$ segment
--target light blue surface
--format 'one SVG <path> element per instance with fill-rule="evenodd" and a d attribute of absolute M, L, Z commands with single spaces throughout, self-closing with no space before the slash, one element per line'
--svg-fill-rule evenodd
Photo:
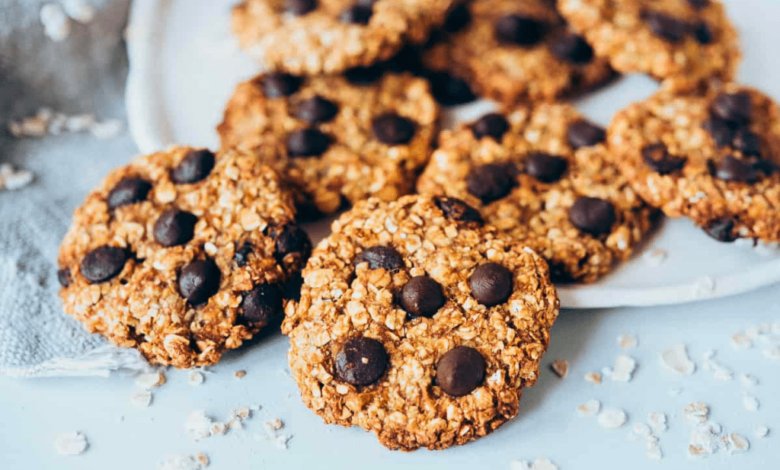
<path fill-rule="evenodd" d="M 537 386 L 525 392 L 519 417 L 477 443 L 440 452 L 419 451 L 411 454 L 385 451 L 371 435 L 359 430 L 326 426 L 300 403 L 295 383 L 285 374 L 287 339 L 276 335 L 218 364 L 201 387 L 187 386 L 187 372 L 169 371 L 167 384 L 156 390 L 151 408 L 136 410 L 129 400 L 134 387 L 132 379 L 0 381 L 0 469 L 117 470 L 151 469 L 168 454 L 207 452 L 215 469 L 389 469 L 394 468 L 509 469 L 510 460 L 547 456 L 562 470 L 603 469 L 721 469 L 740 468 L 771 469 L 780 467 L 780 453 L 777 448 L 780 437 L 780 363 L 763 358 L 757 348 L 738 352 L 728 344 L 731 334 L 760 323 L 780 321 L 778 285 L 747 295 L 683 306 L 592 311 L 563 312 L 553 331 L 551 347 L 543 362 L 545 367 Z M 722 452 L 694 462 L 686 456 L 689 426 L 682 421 L 681 408 L 692 400 L 710 404 L 712 420 L 750 439 L 750 451 L 730 456 Z M 193 444 L 183 430 L 188 411 L 200 410 L 224 420 L 232 407 L 259 403 L 264 408 L 247 422 L 246 429 Z M 636 334 L 640 345 L 628 353 L 639 362 L 631 383 L 617 383 L 606 380 L 599 386 L 584 381 L 584 373 L 612 365 L 620 351 L 615 338 L 624 331 Z M 665 458 L 659 462 L 646 460 L 644 442 L 626 442 L 630 427 L 652 411 L 667 412 L 670 430 L 659 435 Z M 603 430 L 594 418 L 579 418 L 575 407 L 592 398 L 627 411 L 630 421 L 620 430 Z M 660 350 L 684 342 L 698 367 L 693 376 L 682 378 L 660 366 Z M 52 445 L 56 433 L 82 431 L 89 437 L 90 449 L 80 457 L 55 456 Z M 286 453 L 268 442 L 255 440 L 251 435 L 263 433 L 263 423 L 271 417 L 280 417 L 294 436 Z M 761 403 L 758 413 L 744 412 L 737 373 L 750 373 L 761 381 L 753 393 Z M 701 368 L 703 352 L 714 348 L 718 362 L 735 372 L 735 380 L 721 383 Z M 570 361 L 569 377 L 561 381 L 546 368 L 556 358 Z M 763 441 L 753 437 L 755 425 L 765 423 L 772 431 Z M 248 375 L 239 381 L 232 374 L 242 368 Z M 680 396 L 670 397 L 669 389 L 682 388 Z"/>

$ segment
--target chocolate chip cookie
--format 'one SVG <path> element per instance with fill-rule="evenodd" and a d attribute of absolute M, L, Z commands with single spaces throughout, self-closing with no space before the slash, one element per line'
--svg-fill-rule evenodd
<path fill-rule="evenodd" d="M 454 0 L 246 0 L 233 10 L 232 28 L 242 47 L 271 70 L 282 70 L 293 74 L 312 75 L 327 73 L 339 73 L 353 67 L 366 66 L 388 59 L 399 51 L 405 43 L 422 43 L 427 40 L 431 29 L 440 26 Z"/>
<path fill-rule="evenodd" d="M 518 108 L 507 114 L 489 114 L 470 124 L 466 124 L 455 130 L 442 132 L 437 150 L 417 183 L 420 193 L 445 195 L 461 199 L 480 210 L 485 220 L 535 250 L 549 262 L 555 281 L 591 282 L 611 271 L 617 261 L 627 259 L 635 246 L 651 228 L 654 211 L 643 202 L 617 170 L 611 154 L 604 145 L 605 130 L 584 119 L 574 108 L 566 104 L 541 103 Z"/>
<path fill-rule="evenodd" d="M 664 81 L 668 89 L 692 89 L 710 80 L 728 81 L 734 78 L 741 57 L 736 30 L 728 18 L 723 4 L 717 0 L 558 0 L 558 9 L 574 30 L 582 34 L 593 47 L 597 55 L 608 59 L 616 70 L 623 73 L 642 72 Z"/>
<path fill-rule="evenodd" d="M 113 171 L 74 213 L 72 225 L 62 243 L 58 259 L 61 296 L 66 312 L 82 322 L 88 330 L 101 334 L 119 346 L 136 348 L 151 362 L 184 368 L 217 363 L 225 349 L 233 349 L 283 313 L 286 286 L 298 276 L 312 248 L 307 235 L 295 224 L 292 200 L 273 170 L 258 163 L 253 155 L 230 151 L 216 155 L 208 150 L 179 147 L 137 159 L 127 166 Z"/>
<path fill-rule="evenodd" d="M 575 94 L 598 85 L 613 76 L 613 71 L 606 60 L 595 57 L 592 49 L 585 39 L 569 30 L 555 9 L 554 3 L 546 0 L 473 0 L 462 2 L 452 9 L 445 23 L 441 40 L 433 44 L 423 55 L 423 62 L 427 68 L 445 74 L 442 79 L 449 77 L 466 82 L 476 94 L 508 104 L 523 100 L 540 100 Z"/>
<path fill-rule="evenodd" d="M 675 95 L 662 92 L 642 103 L 635 104 L 617 114 L 609 130 L 609 142 L 617 157 L 621 170 L 639 194 L 648 202 L 673 217 L 687 216 L 718 240 L 728 242 L 740 237 L 761 239 L 770 242 L 780 241 L 780 128 L 780 110 L 775 102 L 760 91 L 730 83 L 721 90 L 704 95 Z"/>
<path fill-rule="evenodd" d="M 353 203 L 374 196 L 390 201 L 412 191 L 416 172 L 427 162 L 437 127 L 438 107 L 425 80 L 411 75 L 390 73 L 385 67 L 352 69 L 347 74 L 304 78 L 285 74 L 265 74 L 239 85 L 227 106 L 223 122 L 218 129 L 224 147 L 240 146 L 253 152 L 266 164 L 273 167 L 295 188 L 302 214 L 329 214 L 338 210 L 344 202 Z"/>
<path fill-rule="evenodd" d="M 328 423 L 361 427 L 374 432 L 385 447 L 409 451 L 422 447 L 441 449 L 482 438 L 516 415 L 523 388 L 535 384 L 539 374 L 539 362 L 549 343 L 549 330 L 558 315 L 559 303 L 544 259 L 485 224 L 477 211 L 458 199 L 420 196 L 406 196 L 389 204 L 374 198 L 356 205 L 333 224 L 333 233 L 316 247 L 303 275 L 304 283 L 298 308 L 288 308 L 283 330 L 291 338 L 290 366 L 305 403 Z"/>

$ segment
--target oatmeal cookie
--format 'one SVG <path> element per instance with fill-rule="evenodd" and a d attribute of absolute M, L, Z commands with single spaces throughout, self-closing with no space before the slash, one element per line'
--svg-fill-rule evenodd
<path fill-rule="evenodd" d="M 238 146 L 256 153 L 264 163 L 276 169 L 295 189 L 302 215 L 314 213 L 329 214 L 338 210 L 344 202 L 353 203 L 374 196 L 390 201 L 412 191 L 417 171 L 428 161 L 437 128 L 438 106 L 431 96 L 429 85 L 425 80 L 411 75 L 390 73 L 383 67 L 357 69 L 342 75 L 302 78 L 285 74 L 265 74 L 239 85 L 226 108 L 223 121 L 218 129 L 223 147 Z"/>
<path fill-rule="evenodd" d="M 426 41 L 431 30 L 441 25 L 453 0 L 246 0 L 233 10 L 232 30 L 239 39 L 241 47 L 271 70 L 282 70 L 293 74 L 314 75 L 325 73 L 339 73 L 353 67 L 368 66 L 391 57 L 401 49 L 405 43 L 422 43 Z"/>
<path fill-rule="evenodd" d="M 761 239 L 770 242 L 780 242 L 780 113 L 778 105 L 761 91 L 729 83 L 722 90 L 703 95 L 694 94 L 678 95 L 662 92 L 644 102 L 635 104 L 617 114 L 609 129 L 609 142 L 618 159 L 621 170 L 636 190 L 648 203 L 660 208 L 671 217 L 687 216 L 718 240 L 728 242 L 740 237 Z"/>
<path fill-rule="evenodd" d="M 607 58 L 615 69 L 621 73 L 642 72 L 664 81 L 667 89 L 685 90 L 694 88 L 714 79 L 723 82 L 734 78 L 741 57 L 737 32 L 727 16 L 725 6 L 718 0 L 558 0 L 559 10 L 572 27 L 589 41 L 598 56 Z"/>
<path fill-rule="evenodd" d="M 584 91 L 604 82 L 615 74 L 607 61 L 594 56 L 593 50 L 583 38 L 570 31 L 556 11 L 554 3 L 547 0 L 472 0 L 462 2 L 452 9 L 443 28 L 442 39 L 434 43 L 423 55 L 423 62 L 428 69 L 447 74 L 469 84 L 477 94 L 509 105 L 522 100 L 547 100 Z"/>
<path fill-rule="evenodd" d="M 215 364 L 226 349 L 236 348 L 283 312 L 285 286 L 299 274 L 312 248 L 307 235 L 295 223 L 292 201 L 273 170 L 258 163 L 253 155 L 229 151 L 216 155 L 207 150 L 178 147 L 146 156 L 112 172 L 75 212 L 71 226 L 61 245 L 58 261 L 61 296 L 66 312 L 84 324 L 88 330 L 101 334 L 119 346 L 137 348 L 150 362 L 184 368 Z"/>
<path fill-rule="evenodd" d="M 330 424 L 357 426 L 375 432 L 380 442 L 388 448 L 409 451 L 422 447 L 441 449 L 482 438 L 516 415 L 523 388 L 533 385 L 539 376 L 539 363 L 549 344 L 549 331 L 558 314 L 559 302 L 545 261 L 529 249 L 484 224 L 477 211 L 457 199 L 407 196 L 389 204 L 374 198 L 360 203 L 333 224 L 333 233 L 316 247 L 303 275 L 304 283 L 298 308 L 288 308 L 282 331 L 291 336 L 290 366 L 305 404 Z"/>
<path fill-rule="evenodd" d="M 549 261 L 554 281 L 591 282 L 611 271 L 616 262 L 629 258 L 633 248 L 651 228 L 654 211 L 643 202 L 617 170 L 612 157 L 604 144 L 605 131 L 584 119 L 572 106 L 566 104 L 541 103 L 531 106 L 519 107 L 505 115 L 496 113 L 486 115 L 475 122 L 441 134 L 438 147 L 418 182 L 420 193 L 439 194 L 460 198 L 479 209 L 486 221 L 527 244 Z"/>

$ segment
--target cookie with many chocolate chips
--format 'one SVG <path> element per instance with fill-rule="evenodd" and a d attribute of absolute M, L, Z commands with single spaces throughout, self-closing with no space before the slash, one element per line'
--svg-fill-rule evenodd
<path fill-rule="evenodd" d="M 93 332 L 99 333 L 121 347 L 136 347 L 150 362 L 185 368 L 217 363 L 225 350 L 236 348 L 284 312 L 284 287 L 298 275 L 311 252 L 311 243 L 295 222 L 291 197 L 271 168 L 261 165 L 253 155 L 229 150 L 217 155 L 207 150 L 178 147 L 137 159 L 125 167 L 113 171 L 74 213 L 72 224 L 61 245 L 58 261 L 61 296 L 66 311 Z"/>
<path fill-rule="evenodd" d="M 421 196 L 406 196 L 389 204 L 374 198 L 356 205 L 333 224 L 333 233 L 316 247 L 303 274 L 304 283 L 297 308 L 289 304 L 282 331 L 291 336 L 290 367 L 305 404 L 330 424 L 357 426 L 375 432 L 380 442 L 388 448 L 409 451 L 420 448 L 441 449 L 473 441 L 490 433 L 517 414 L 523 389 L 537 382 L 540 361 L 549 344 L 549 331 L 558 314 L 559 304 L 545 261 L 528 248 L 483 223 L 475 209 L 456 199 Z"/>
<path fill-rule="evenodd" d="M 507 114 L 488 114 L 475 122 L 441 134 L 438 147 L 418 182 L 418 192 L 456 197 L 479 209 L 485 222 L 493 225 L 535 250 L 549 262 L 555 281 L 591 282 L 611 271 L 616 262 L 629 258 L 633 248 L 651 228 L 654 211 L 644 204 L 617 170 L 612 156 L 605 146 L 605 130 L 587 121 L 572 106 L 565 104 L 541 103 L 531 106 L 519 107 Z"/>
<path fill-rule="evenodd" d="M 368 66 L 393 56 L 407 43 L 425 43 L 432 29 L 441 25 L 453 0 L 246 0 L 233 9 L 232 32 L 238 37 L 241 47 L 271 70 L 282 70 L 293 74 L 312 75 L 327 73 L 339 73 L 353 67 Z"/>
<path fill-rule="evenodd" d="M 266 164 L 273 167 L 294 187 L 298 204 L 309 213 L 330 214 L 341 208 L 345 200 L 351 204 L 373 196 L 390 201 L 412 191 L 417 171 L 428 161 L 437 126 L 438 107 L 425 80 L 411 75 L 390 73 L 383 67 L 364 69 L 354 69 L 342 76 L 328 76 L 300 78 L 284 74 L 266 74 L 239 85 L 226 108 L 223 121 L 218 130 L 224 147 L 238 146 L 253 152 Z"/>
<path fill-rule="evenodd" d="M 582 34 L 593 47 L 596 55 L 607 58 L 615 69 L 621 73 L 642 72 L 665 82 L 666 89 L 692 89 L 714 79 L 723 82 L 733 79 L 741 57 L 736 30 L 728 18 L 724 5 L 718 0 L 558 0 L 558 9 L 573 29 Z"/>
<path fill-rule="evenodd" d="M 636 190 L 648 203 L 660 208 L 671 217 L 688 216 L 709 234 L 720 241 L 729 242 L 739 237 L 756 238 L 771 242 L 780 242 L 780 109 L 772 99 L 759 91 L 730 83 L 722 89 L 705 94 L 676 95 L 662 92 L 641 103 L 634 104 L 616 115 L 609 129 L 609 143 L 618 158 L 620 169 Z"/>
<path fill-rule="evenodd" d="M 438 73 L 459 94 L 466 97 L 469 88 L 456 88 L 453 83 L 466 83 L 476 94 L 508 104 L 524 100 L 548 99 L 577 93 L 595 87 L 613 76 L 613 71 L 606 60 L 595 57 L 589 44 L 581 37 L 569 30 L 556 11 L 553 2 L 545 0 L 469 0 L 459 4 L 451 10 L 440 40 L 435 42 L 422 56 L 425 67 Z"/>

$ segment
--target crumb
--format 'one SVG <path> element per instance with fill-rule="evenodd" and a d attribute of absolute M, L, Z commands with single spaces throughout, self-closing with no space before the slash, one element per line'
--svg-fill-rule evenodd
<path fill-rule="evenodd" d="M 728 436 L 730 444 L 733 446 L 730 450 L 732 452 L 746 452 L 749 448 L 749 441 L 743 436 L 739 434 L 735 433 L 730 433 Z"/>
<path fill-rule="evenodd" d="M 577 411 L 581 417 L 590 417 L 595 415 L 599 412 L 601 407 L 601 403 L 597 400 L 590 400 L 577 407 Z"/>
<path fill-rule="evenodd" d="M 247 374 L 245 370 L 239 370 L 235 372 L 234 375 L 236 378 L 240 379 L 246 376 Z"/>
<path fill-rule="evenodd" d="M 5 163 L 0 165 L 0 190 L 4 189 L 9 190 L 18 190 L 30 184 L 33 179 L 33 175 L 30 171 L 16 170 L 9 164 Z"/>
<path fill-rule="evenodd" d="M 756 426 L 754 434 L 757 438 L 762 438 L 766 437 L 769 433 L 769 430 L 766 425 L 760 424 Z"/>
<path fill-rule="evenodd" d="M 289 448 L 289 442 L 292 438 L 294 436 L 290 435 L 286 435 L 282 434 L 283 435 L 278 435 L 275 440 L 275 444 L 279 449 L 286 450 Z"/>
<path fill-rule="evenodd" d="M 205 411 L 195 411 L 188 414 L 185 424 L 185 428 L 191 439 L 196 441 L 210 437 L 212 434 L 211 428 L 214 423 L 212 419 L 206 416 Z"/>
<path fill-rule="evenodd" d="M 730 343 L 735 350 L 741 350 L 748 349 L 752 348 L 752 340 L 743 333 L 739 332 L 732 335 L 730 339 Z"/>
<path fill-rule="evenodd" d="M 151 404 L 153 396 L 151 392 L 147 391 L 135 391 L 131 396 L 131 400 L 132 404 L 138 408 L 147 408 Z"/>
<path fill-rule="evenodd" d="M 158 371 L 157 372 L 140 374 L 136 377 L 135 381 L 135 385 L 139 388 L 146 390 L 150 390 L 154 388 L 159 387 L 166 383 L 166 377 L 162 372 Z"/>
<path fill-rule="evenodd" d="M 665 414 L 661 412 L 650 412 L 648 415 L 647 421 L 650 426 L 655 433 L 665 432 L 667 429 L 667 419 Z"/>
<path fill-rule="evenodd" d="M 189 373 L 188 380 L 188 384 L 191 386 L 196 386 L 201 385 L 204 381 L 204 376 L 201 372 L 197 371 L 192 371 Z"/>
<path fill-rule="evenodd" d="M 59 455 L 81 455 L 86 451 L 89 445 L 87 438 L 82 433 L 75 432 L 71 433 L 67 433 L 61 434 L 55 437 L 54 444 L 55 452 Z"/>
<path fill-rule="evenodd" d="M 692 423 L 703 423 L 707 421 L 709 413 L 709 408 L 704 404 L 700 402 L 695 402 L 687 405 L 683 408 L 683 417 L 687 422 Z"/>
<path fill-rule="evenodd" d="M 198 461 L 202 466 L 204 468 L 208 467 L 210 465 L 210 461 L 208 457 L 205 453 L 201 451 L 197 455 L 197 457 L 196 457 Z"/>
<path fill-rule="evenodd" d="M 668 255 L 667 251 L 657 248 L 646 252 L 642 257 L 642 258 L 646 265 L 653 267 L 657 267 L 662 265 L 666 260 Z"/>
<path fill-rule="evenodd" d="M 265 425 L 268 430 L 275 431 L 281 430 L 284 426 L 284 423 L 279 419 L 277 418 L 272 421 L 268 422 L 265 423 Z"/>
<path fill-rule="evenodd" d="M 696 368 L 695 364 L 688 356 L 686 348 L 684 344 L 679 344 L 669 349 L 662 351 L 661 356 L 663 365 L 670 369 L 683 375 L 690 375 L 694 372 Z"/>
<path fill-rule="evenodd" d="M 559 377 L 564 380 L 568 374 L 569 366 L 568 361 L 564 360 L 555 360 L 550 366 L 551 370 Z"/>
<path fill-rule="evenodd" d="M 606 376 L 611 378 L 613 381 L 622 382 L 629 382 L 636 367 L 636 361 L 632 358 L 626 355 L 621 355 L 616 358 L 614 369 L 607 369 L 604 371 Z"/>
<path fill-rule="evenodd" d="M 590 372 L 584 375 L 585 380 L 593 384 L 600 384 L 602 383 L 602 379 L 601 374 L 593 372 Z"/>
<path fill-rule="evenodd" d="M 598 421 L 601 426 L 607 429 L 616 429 L 621 427 L 625 424 L 627 417 L 625 411 L 618 409 L 609 408 L 603 410 L 598 416 Z"/>
<path fill-rule="evenodd" d="M 617 341 L 619 346 L 624 349 L 628 349 L 637 347 L 638 343 L 636 337 L 627 333 L 625 333 L 618 336 Z"/>

